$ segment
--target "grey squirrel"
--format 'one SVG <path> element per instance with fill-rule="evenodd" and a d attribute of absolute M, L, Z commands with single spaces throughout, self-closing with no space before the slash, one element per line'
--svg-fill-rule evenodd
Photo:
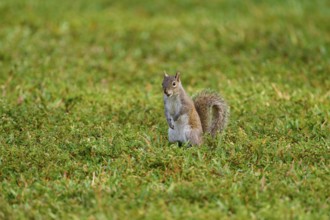
<path fill-rule="evenodd" d="M 217 133 L 222 131 L 226 127 L 229 115 L 229 108 L 225 101 L 217 93 L 207 90 L 202 91 L 192 99 L 186 93 L 181 83 L 179 71 L 175 76 L 170 76 L 165 72 L 162 84 L 164 95 L 164 100 L 165 114 L 169 128 L 168 133 L 169 142 L 172 143 L 178 142 L 182 144 L 195 145 L 200 146 L 203 141 L 203 133 L 210 133 L 213 138 Z"/>

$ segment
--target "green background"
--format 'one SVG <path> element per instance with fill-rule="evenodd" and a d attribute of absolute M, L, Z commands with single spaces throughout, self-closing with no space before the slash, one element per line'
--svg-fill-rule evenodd
<path fill-rule="evenodd" d="M 326 0 L 276 1 L 217 1 L 213 0 L 205 1 L 129 1 L 1 0 L 0 5 L 0 219 L 207 219 L 328 219 L 330 211 L 330 165 L 329 128 L 330 102 L 330 2 Z M 170 145 L 167 140 L 167 124 L 164 116 L 161 83 L 163 70 L 172 74 L 181 70 L 181 78 L 186 91 L 191 95 L 205 88 L 219 91 L 231 106 L 230 123 L 225 133 L 197 148 L 180 148 L 176 145 Z"/>

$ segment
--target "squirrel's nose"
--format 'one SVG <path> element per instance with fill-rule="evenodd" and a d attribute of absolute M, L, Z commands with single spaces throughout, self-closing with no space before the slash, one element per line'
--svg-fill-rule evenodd
<path fill-rule="evenodd" d="M 164 95 L 165 93 L 168 97 L 169 96 L 169 92 L 168 94 L 165 88 L 164 90 Z"/>

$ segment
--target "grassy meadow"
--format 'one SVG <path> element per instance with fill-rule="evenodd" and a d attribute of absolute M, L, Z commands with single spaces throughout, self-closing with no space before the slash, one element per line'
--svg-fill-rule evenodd
<path fill-rule="evenodd" d="M 171 1 L 161 0 L 129 1 L 83 0 L 77 1 L 53 0 L 2 0 L 0 4 L 0 219 L 265 219 L 330 219 L 330 211 L 330 2 L 326 0 L 285 0 L 272 1 L 244 0 Z M 164 70 L 172 74 L 179 70 L 186 91 L 191 95 L 206 87 L 220 92 L 231 107 L 230 122 L 225 132 L 214 140 L 208 140 L 199 148 L 180 147 L 167 141 L 167 125 L 163 112 L 163 97 L 161 85 Z"/>

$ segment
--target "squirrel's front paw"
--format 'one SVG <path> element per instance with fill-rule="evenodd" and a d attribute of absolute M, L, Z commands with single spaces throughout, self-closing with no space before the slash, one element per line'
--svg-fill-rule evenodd
<path fill-rule="evenodd" d="M 177 121 L 179 119 L 180 115 L 175 115 L 172 120 L 175 121 Z"/>
<path fill-rule="evenodd" d="M 169 128 L 170 127 L 172 129 L 174 129 L 174 125 L 171 119 L 168 121 Z"/>

